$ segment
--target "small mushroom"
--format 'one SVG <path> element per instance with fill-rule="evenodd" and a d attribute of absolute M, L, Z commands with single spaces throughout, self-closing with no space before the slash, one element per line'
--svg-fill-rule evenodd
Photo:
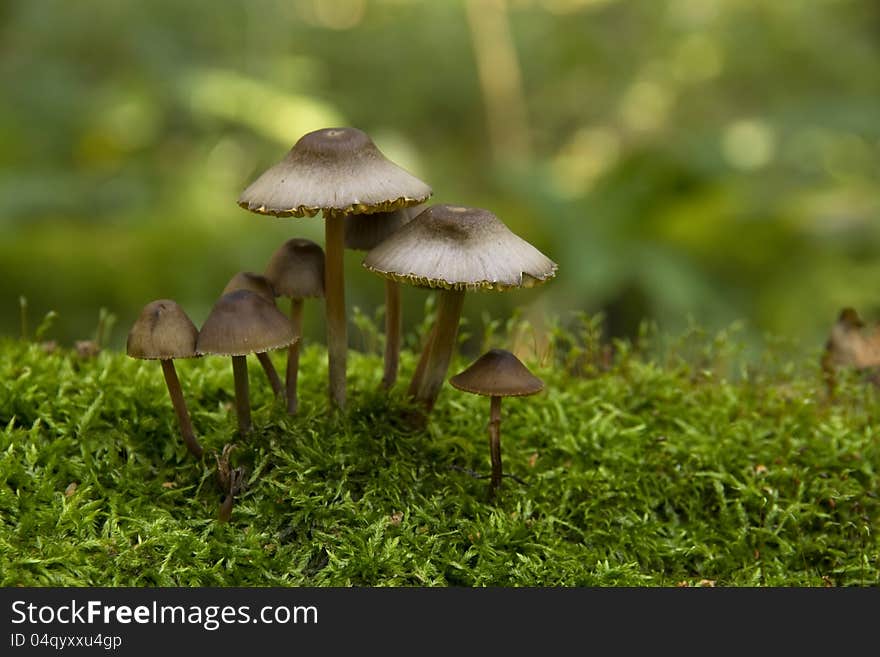
<path fill-rule="evenodd" d="M 880 323 L 869 328 L 854 308 L 846 307 L 841 310 L 826 342 L 821 361 L 822 368 L 829 394 L 833 396 L 835 392 L 837 371 L 843 368 L 851 368 L 868 374 L 868 379 L 875 384 L 880 383 L 876 370 L 880 364 Z"/>
<path fill-rule="evenodd" d="M 502 483 L 502 466 L 500 437 L 501 401 L 503 397 L 532 395 L 541 391 L 544 385 L 540 378 L 535 377 L 513 353 L 502 349 L 492 349 L 483 355 L 462 372 L 450 378 L 449 382 L 455 388 L 471 393 L 490 397 L 490 419 L 488 427 L 490 453 L 492 469 L 489 491 L 489 499 L 493 500 Z"/>
<path fill-rule="evenodd" d="M 221 296 L 241 289 L 248 289 L 258 294 L 274 304 L 275 295 L 272 285 L 266 277 L 252 272 L 239 272 L 233 276 L 222 291 Z M 284 394 L 284 386 L 267 352 L 259 352 L 257 357 L 276 396 L 281 398 Z"/>
<path fill-rule="evenodd" d="M 466 290 L 504 290 L 533 287 L 554 277 L 558 266 L 532 245 L 516 235 L 492 213 L 484 209 L 445 205 L 434 205 L 425 210 L 369 252 L 363 263 L 364 267 L 384 277 L 422 287 L 438 289 L 439 294 L 435 324 L 409 388 L 409 393 L 428 413 L 432 410 L 446 375 L 456 343 L 456 337 Z"/>
<path fill-rule="evenodd" d="M 390 212 L 367 215 L 351 215 L 346 217 L 345 236 L 345 246 L 349 249 L 365 251 L 371 250 L 421 212 L 425 208 L 424 203 L 414 206 Z M 385 389 L 390 389 L 395 384 L 398 375 L 402 325 L 400 284 L 392 279 L 385 279 L 385 334 L 386 342 L 384 356 L 384 368 L 382 384 Z"/>
<path fill-rule="evenodd" d="M 258 353 L 288 346 L 293 340 L 298 339 L 293 333 L 287 319 L 274 304 L 258 294 L 249 290 L 238 290 L 222 296 L 213 306 L 199 333 L 195 351 L 200 355 L 212 354 L 231 357 L 235 384 L 236 408 L 240 435 L 245 435 L 252 429 L 246 356 L 252 353 Z"/>
<path fill-rule="evenodd" d="M 126 348 L 128 356 L 138 359 L 147 359 L 160 361 L 172 404 L 176 413 L 183 441 L 189 451 L 199 459 L 204 451 L 196 438 L 173 361 L 179 358 L 192 358 L 197 356 L 196 349 L 198 330 L 182 308 L 175 301 L 168 299 L 158 299 L 146 305 L 129 331 Z"/>
<path fill-rule="evenodd" d="M 313 216 L 322 211 L 325 221 L 325 311 L 326 315 L 330 403 L 337 408 L 344 408 L 346 395 L 347 329 L 344 284 L 344 216 L 352 214 L 368 214 L 391 211 L 423 202 L 433 193 L 430 187 L 386 158 L 366 133 L 354 128 L 345 127 L 316 130 L 301 137 L 282 160 L 264 172 L 242 192 L 238 202 L 241 207 L 256 213 L 280 216 Z"/>
<path fill-rule="evenodd" d="M 290 323 L 293 333 L 299 338 L 289 345 L 286 370 L 286 389 L 288 414 L 295 415 L 298 409 L 298 370 L 302 331 L 302 312 L 304 298 L 324 298 L 324 266 L 325 262 L 323 249 L 315 242 L 302 238 L 293 238 L 283 243 L 271 256 L 265 271 L 266 278 L 271 284 L 276 295 L 291 299 Z"/>

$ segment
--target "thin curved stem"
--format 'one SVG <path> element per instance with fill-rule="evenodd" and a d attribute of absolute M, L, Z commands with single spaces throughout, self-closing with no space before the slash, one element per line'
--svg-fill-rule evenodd
<path fill-rule="evenodd" d="M 501 404 L 502 398 L 498 396 L 492 396 L 490 404 L 490 420 L 488 426 L 490 455 L 492 470 L 489 492 L 489 500 L 493 501 L 502 482 L 502 463 L 500 438 Z"/>
<path fill-rule="evenodd" d="M 240 355 L 238 356 L 232 356 L 232 361 L 235 389 L 236 409 L 238 422 L 239 432 L 243 436 L 250 432 L 252 428 L 249 397 L 249 386 L 246 356 Z"/>
<path fill-rule="evenodd" d="M 347 335 L 344 281 L 344 243 L 345 221 L 343 215 L 325 210 L 325 306 L 327 330 L 329 397 L 331 407 L 344 410 L 346 399 Z"/>
<path fill-rule="evenodd" d="M 408 391 L 409 397 L 415 398 L 421 385 L 425 369 L 436 329 L 436 321 L 429 331 L 422 348 L 419 360 L 413 374 Z"/>
<path fill-rule="evenodd" d="M 176 413 L 183 441 L 189 451 L 199 459 L 203 454 L 203 449 L 196 438 L 193 428 L 173 361 L 169 359 L 161 359 L 161 364 L 165 380 L 174 409 Z"/>
<path fill-rule="evenodd" d="M 276 370 L 267 352 L 257 352 L 257 357 L 264 371 L 276 397 L 282 397 L 284 394 L 284 387 Z"/>
<path fill-rule="evenodd" d="M 401 311 L 401 296 L 400 283 L 386 278 L 385 285 L 385 336 L 386 340 L 384 358 L 384 372 L 382 382 L 383 388 L 388 389 L 393 387 L 397 379 L 399 367 L 399 356 L 400 352 L 402 320 Z"/>
<path fill-rule="evenodd" d="M 300 348 L 302 329 L 302 316 L 303 300 L 293 298 L 291 302 L 290 324 L 296 339 L 290 345 L 288 349 L 286 376 L 287 404 L 288 414 L 295 415 L 298 411 L 298 375 Z"/>
<path fill-rule="evenodd" d="M 416 395 L 416 400 L 422 403 L 427 413 L 432 410 L 447 373 L 456 344 L 457 332 L 465 295 L 465 290 L 442 290 L 439 295 L 436 324 L 422 380 Z"/>

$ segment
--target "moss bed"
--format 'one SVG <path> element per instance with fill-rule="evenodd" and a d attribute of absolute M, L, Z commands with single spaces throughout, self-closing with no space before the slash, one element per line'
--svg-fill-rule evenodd
<path fill-rule="evenodd" d="M 344 415 L 327 415 L 326 352 L 318 344 L 305 347 L 301 362 L 299 416 L 289 417 L 272 393 L 255 358 L 249 358 L 255 432 L 246 440 L 237 439 L 230 360 L 210 357 L 176 363 L 205 458 L 196 461 L 183 447 L 158 364 L 106 349 L 93 358 L 23 340 L 0 339 L 0 585 L 20 586 L 874 586 L 880 581 L 877 390 L 854 377 L 843 377 L 836 395 L 829 400 L 812 353 L 792 362 L 739 365 L 721 337 L 661 352 L 616 342 L 613 354 L 573 335 L 556 334 L 552 356 L 527 362 L 547 386 L 542 394 L 503 403 L 502 448 L 506 477 L 499 500 L 488 503 L 487 399 L 444 387 L 426 430 L 412 430 L 403 419 L 410 410 L 403 391 L 416 359 L 412 351 L 403 352 L 401 379 L 390 395 L 380 392 L 381 356 L 353 351 L 349 357 L 349 405 Z M 246 485 L 226 525 L 215 521 L 221 499 L 213 454 L 234 441 L 233 464 L 246 468 Z M 458 358 L 449 374 L 464 368 L 469 359 Z M 284 351 L 271 354 L 283 373 Z"/>

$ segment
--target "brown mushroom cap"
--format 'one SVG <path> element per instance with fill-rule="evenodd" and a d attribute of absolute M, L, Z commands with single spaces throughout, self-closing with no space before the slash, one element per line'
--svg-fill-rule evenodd
<path fill-rule="evenodd" d="M 345 217 L 345 247 L 354 250 L 368 251 L 372 249 L 411 220 L 425 209 L 424 203 L 394 211 L 369 214 L 353 214 Z"/>
<path fill-rule="evenodd" d="M 229 356 L 239 356 L 267 351 L 287 346 L 298 338 L 294 335 L 288 318 L 278 310 L 274 303 L 249 290 L 238 290 L 222 296 L 215 304 L 200 330 L 196 346 L 197 353 L 201 355 L 211 354 Z"/>
<path fill-rule="evenodd" d="M 282 296 L 298 299 L 324 296 L 324 279 L 325 255 L 321 246 L 310 240 L 302 238 L 293 238 L 282 244 L 271 256 L 265 271 L 265 275 L 272 285 L 277 296 Z"/>
<path fill-rule="evenodd" d="M 274 304 L 275 293 L 272 285 L 268 278 L 262 275 L 250 272 L 239 272 L 233 276 L 222 291 L 221 296 L 242 289 L 246 289 L 256 293 Z"/>
<path fill-rule="evenodd" d="M 326 128 L 308 133 L 299 139 L 283 160 L 268 169 L 244 190 L 238 200 L 240 206 L 253 212 L 278 216 L 313 216 L 324 209 L 341 213 L 368 213 L 389 211 L 423 202 L 433 193 L 430 187 L 386 158 L 367 135 L 359 129 L 345 127 L 341 128 Z"/>
<path fill-rule="evenodd" d="M 492 349 L 483 355 L 462 372 L 452 377 L 449 381 L 455 388 L 478 395 L 504 397 L 509 396 L 525 396 L 539 393 L 544 387 L 542 380 L 534 376 L 518 358 L 510 352 L 502 349 Z"/>
<path fill-rule="evenodd" d="M 139 359 L 158 359 L 163 360 L 196 357 L 197 328 L 185 312 L 175 301 L 168 299 L 158 299 L 146 305 L 131 328 L 127 338 L 127 354 L 131 357 Z"/>
<path fill-rule="evenodd" d="M 364 267 L 387 278 L 426 287 L 462 290 L 475 289 L 491 289 L 500 290 L 518 287 L 532 287 L 555 276 L 558 265 L 533 246 L 509 230 L 497 216 L 485 209 L 445 205 L 432 205 L 368 253 L 363 263 Z"/>

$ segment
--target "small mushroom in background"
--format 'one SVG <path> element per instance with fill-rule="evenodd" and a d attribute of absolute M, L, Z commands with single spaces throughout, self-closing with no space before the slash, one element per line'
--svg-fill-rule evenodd
<path fill-rule="evenodd" d="M 322 211 L 325 222 L 325 306 L 327 333 L 329 392 L 331 406 L 341 409 L 345 407 L 346 391 L 347 327 L 344 282 L 344 218 L 348 215 L 387 212 L 421 203 L 431 196 L 433 190 L 429 186 L 385 157 L 366 133 L 353 127 L 318 129 L 301 137 L 282 160 L 264 172 L 242 192 L 238 200 L 240 206 L 255 213 L 279 216 L 313 216 Z"/>
<path fill-rule="evenodd" d="M 533 287 L 556 276 L 557 265 L 533 246 L 509 230 L 497 216 L 485 209 L 435 204 L 421 213 L 369 252 L 363 263 L 364 267 L 384 277 L 439 291 L 436 322 L 409 387 L 409 394 L 429 413 L 433 408 L 449 367 L 456 343 L 456 337 L 466 290 L 504 290 Z"/>
<path fill-rule="evenodd" d="M 272 285 L 266 277 L 252 272 L 239 272 L 233 276 L 222 291 L 220 296 L 242 289 L 250 290 L 258 294 L 274 304 L 275 295 Z M 257 357 L 276 396 L 281 398 L 284 394 L 284 386 L 267 352 L 259 352 Z"/>
<path fill-rule="evenodd" d="M 299 358 L 301 346 L 303 301 L 307 298 L 324 298 L 325 257 L 323 249 L 315 242 L 302 238 L 293 238 L 285 242 L 272 254 L 265 270 L 265 277 L 271 284 L 275 294 L 291 299 L 290 323 L 293 333 L 298 339 L 291 343 L 288 351 L 286 371 L 286 392 L 288 414 L 295 415 L 298 410 L 298 380 Z"/>
<path fill-rule="evenodd" d="M 459 390 L 490 397 L 490 419 L 488 427 L 490 453 L 492 468 L 488 499 L 493 500 L 502 482 L 502 466 L 500 437 L 501 401 L 503 397 L 534 395 L 541 391 L 544 385 L 540 378 L 535 377 L 513 353 L 502 349 L 492 349 L 483 355 L 462 372 L 450 378 L 450 384 Z"/>
<path fill-rule="evenodd" d="M 370 251 L 426 208 L 424 204 L 414 206 L 390 212 L 367 215 L 351 215 L 346 217 L 345 234 L 345 245 L 347 249 L 366 251 Z M 391 389 L 396 382 L 398 374 L 402 327 L 400 284 L 394 279 L 385 279 L 385 337 L 384 368 L 382 384 L 385 389 Z"/>
<path fill-rule="evenodd" d="M 246 356 L 288 346 L 294 340 L 298 339 L 293 333 L 288 320 L 273 303 L 251 290 L 238 290 L 222 296 L 213 306 L 199 333 L 195 351 L 200 355 L 218 355 L 231 357 L 235 384 L 236 409 L 240 435 L 246 435 L 252 428 L 250 408 L 248 376 Z"/>
<path fill-rule="evenodd" d="M 822 355 L 821 364 L 829 394 L 833 394 L 836 383 L 836 372 L 842 368 L 852 368 L 859 371 L 869 371 L 880 366 L 880 324 L 876 324 L 871 331 L 866 331 L 866 324 L 854 308 L 846 307 L 841 310 L 837 319 L 833 325 Z M 880 377 L 876 373 L 868 379 L 873 383 L 880 385 Z"/>
<path fill-rule="evenodd" d="M 126 348 L 128 356 L 138 359 L 160 360 L 167 387 L 178 421 L 183 441 L 189 451 L 199 459 L 204 451 L 196 438 L 173 361 L 180 358 L 193 358 L 197 356 L 196 347 L 198 331 L 194 324 L 185 312 L 175 301 L 168 299 L 158 299 L 146 305 L 129 331 Z"/>

